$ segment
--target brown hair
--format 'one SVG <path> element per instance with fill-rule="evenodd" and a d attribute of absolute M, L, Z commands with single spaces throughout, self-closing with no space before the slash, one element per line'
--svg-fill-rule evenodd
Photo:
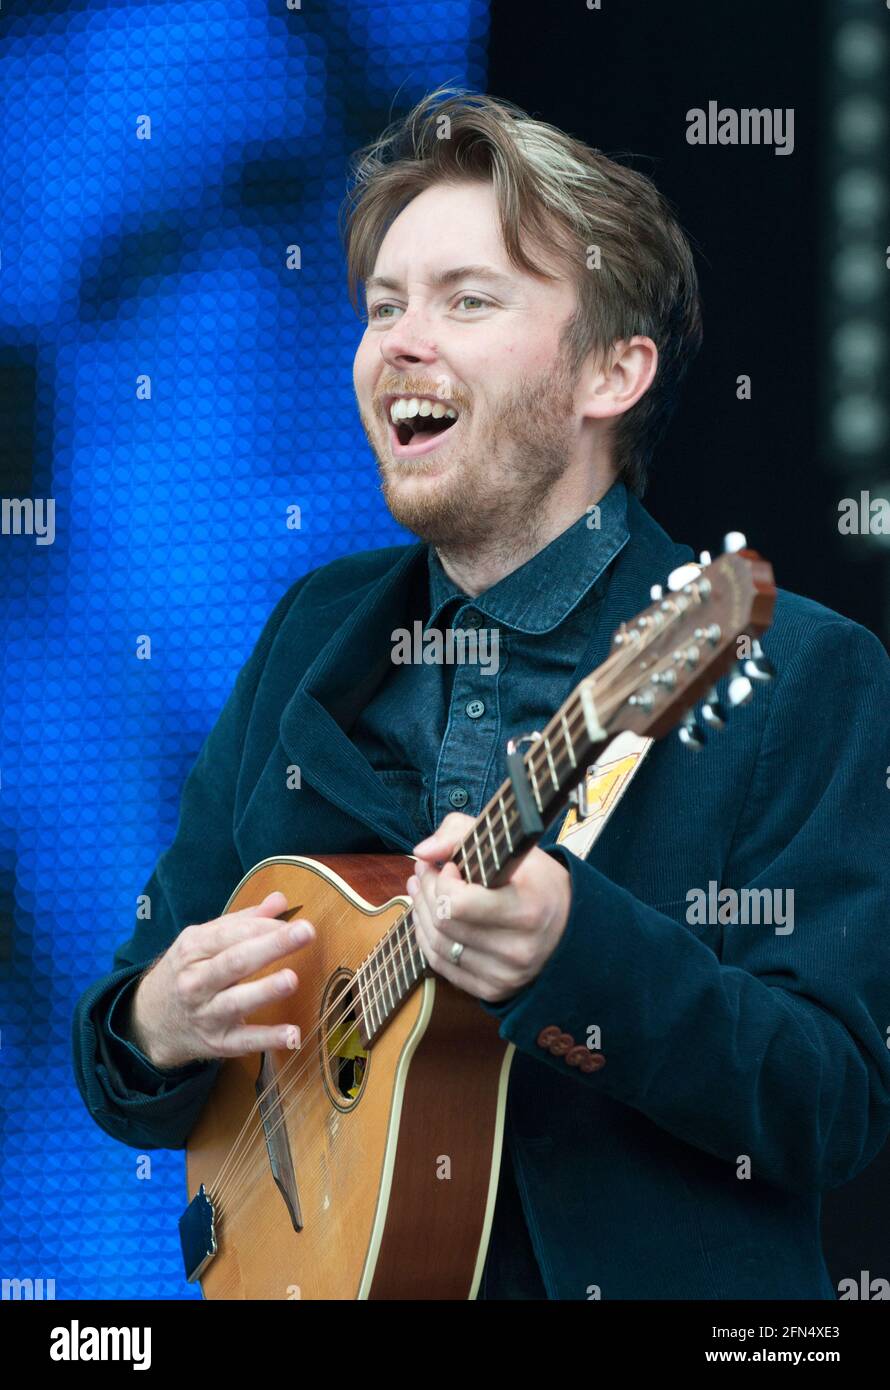
<path fill-rule="evenodd" d="M 493 184 L 497 196 L 501 234 L 511 263 L 529 273 L 551 279 L 526 252 L 526 240 L 551 252 L 575 279 L 579 305 L 562 336 L 573 377 L 591 351 L 601 360 L 615 342 L 640 334 L 651 337 L 659 350 L 658 371 L 646 395 L 613 423 L 613 455 L 618 476 L 640 497 L 645 490 L 649 461 L 673 413 L 683 375 L 702 342 L 698 283 L 690 245 L 670 206 L 652 181 L 505 101 L 445 85 L 428 94 L 410 112 L 352 158 L 352 182 L 341 210 L 341 229 L 345 246 L 351 302 L 359 310 L 358 289 L 371 273 L 382 241 L 393 220 L 414 197 L 435 183 L 482 180 Z M 595 247 L 599 252 L 599 267 L 588 266 Z"/>

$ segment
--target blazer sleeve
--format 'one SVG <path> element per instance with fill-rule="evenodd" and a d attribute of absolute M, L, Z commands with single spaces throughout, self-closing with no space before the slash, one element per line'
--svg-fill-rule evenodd
<path fill-rule="evenodd" d="M 159 860 L 142 894 L 150 906 L 150 917 L 138 920 L 133 936 L 115 952 L 112 972 L 91 985 L 78 1000 L 73 1021 L 73 1055 L 75 1079 L 88 1110 L 105 1133 L 139 1149 L 183 1147 L 214 1085 L 220 1062 L 202 1061 L 161 1072 L 123 1034 L 129 1001 L 142 974 L 170 945 L 186 924 L 210 920 L 221 912 L 244 872 L 234 842 L 235 797 L 245 737 L 259 681 L 275 637 L 306 575 L 282 596 L 266 623 L 217 720 L 203 744 L 183 787 L 175 839 Z"/>
<path fill-rule="evenodd" d="M 538 977 L 512 998 L 484 1006 L 501 1019 L 500 1035 L 549 1067 L 577 1077 L 579 1105 L 586 1087 L 633 1107 L 671 1134 L 733 1165 L 747 1155 L 754 1174 L 786 1190 L 807 1195 L 840 1186 L 868 1165 L 890 1134 L 890 833 L 890 659 L 873 633 L 841 619 L 821 627 L 800 646 L 774 684 L 750 786 L 740 789 L 740 813 L 720 887 L 780 890 L 786 910 L 793 894 L 793 917 L 783 926 L 726 922 L 718 955 L 686 925 L 649 906 L 562 847 L 547 848 L 571 873 L 572 905 L 564 935 Z M 587 1042 L 591 1025 L 600 1029 L 602 1069 L 582 1071 L 547 1051 L 541 1031 L 556 1025 L 580 1045 Z"/>

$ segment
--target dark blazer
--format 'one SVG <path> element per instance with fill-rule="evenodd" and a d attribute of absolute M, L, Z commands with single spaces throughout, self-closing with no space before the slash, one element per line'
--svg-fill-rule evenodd
<path fill-rule="evenodd" d="M 507 1110 L 507 1134 L 525 1215 L 550 1298 L 834 1298 L 819 1240 L 820 1193 L 852 1179 L 876 1155 L 890 1132 L 890 992 L 888 807 L 890 659 L 869 631 L 813 602 L 781 590 L 764 647 L 779 675 L 696 754 L 671 736 L 653 747 L 586 863 L 551 845 L 572 874 L 573 904 L 565 934 L 539 976 L 510 1001 L 486 1006 L 501 1019 L 501 1035 L 516 1045 Z M 106 1017 L 111 999 L 189 923 L 216 917 L 246 870 L 270 854 L 411 849 L 418 830 L 344 733 L 389 663 L 391 631 L 400 624 L 406 583 L 425 551 L 417 544 L 342 558 L 298 580 L 277 604 L 185 783 L 178 831 L 147 886 L 153 914 L 116 953 L 114 971 L 83 994 L 74 1021 L 75 1071 L 87 1107 L 106 1132 L 135 1147 L 182 1147 L 214 1080 L 218 1063 L 201 1063 L 143 1093 L 127 1087 L 108 1048 Z M 649 587 L 692 553 L 672 542 L 633 496 L 628 497 L 629 540 L 614 562 L 599 620 L 575 679 L 604 660 L 613 629 L 649 603 Z M 710 885 L 793 892 L 793 932 L 762 925 L 687 922 L 687 893 Z M 597 1026 L 606 1065 L 584 1074 L 538 1044 L 541 1030 L 555 1026 L 582 1043 Z M 286 768 L 300 766 L 301 790 L 288 790 Z"/>

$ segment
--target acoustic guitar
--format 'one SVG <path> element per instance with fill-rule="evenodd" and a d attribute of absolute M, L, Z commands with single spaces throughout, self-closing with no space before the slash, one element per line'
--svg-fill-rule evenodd
<path fill-rule="evenodd" d="M 252 978 L 290 966 L 299 974 L 298 992 L 255 1013 L 255 1022 L 299 1025 L 299 1047 L 226 1060 L 186 1148 L 190 1203 L 179 1222 L 186 1273 L 210 1299 L 474 1299 L 485 1260 L 498 1183 L 508 1082 L 514 1047 L 498 1037 L 498 1021 L 472 997 L 431 974 L 415 933 L 411 899 L 403 893 L 412 860 L 401 854 L 307 857 L 283 854 L 265 859 L 244 875 L 224 910 L 237 911 L 280 889 L 290 904 L 281 918 L 306 917 L 316 926 L 315 940 Z M 622 729 L 658 739 L 677 725 L 684 743 L 700 748 L 706 726 L 721 728 L 727 716 L 713 683 L 731 669 L 725 704 L 742 704 L 773 671 L 756 639 L 771 623 L 775 594 L 772 568 L 733 532 L 721 557 L 676 569 L 647 609 L 615 632 L 607 660 L 580 683 L 545 728 L 507 745 L 509 774 L 453 856 L 465 880 L 491 887 L 505 882 L 551 820 L 570 802 L 585 813 L 584 771 Z M 602 1065 L 598 1055 L 578 1046 L 570 1060 L 584 1071 Z M 702 699 L 701 724 L 692 713 Z"/>

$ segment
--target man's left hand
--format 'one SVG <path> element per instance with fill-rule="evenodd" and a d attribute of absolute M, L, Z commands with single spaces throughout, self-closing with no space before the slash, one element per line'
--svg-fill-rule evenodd
<path fill-rule="evenodd" d="M 435 834 L 413 848 L 420 862 L 406 889 L 414 900 L 416 931 L 423 954 L 434 971 L 457 987 L 488 1003 L 508 999 L 536 977 L 558 944 L 567 923 L 571 902 L 571 881 L 567 870 L 555 859 L 536 847 L 528 853 L 509 882 L 494 889 L 467 883 L 450 857 L 475 824 L 472 817 L 455 812 L 446 816 Z M 459 962 L 452 960 L 451 949 L 456 941 L 464 946 Z"/>

